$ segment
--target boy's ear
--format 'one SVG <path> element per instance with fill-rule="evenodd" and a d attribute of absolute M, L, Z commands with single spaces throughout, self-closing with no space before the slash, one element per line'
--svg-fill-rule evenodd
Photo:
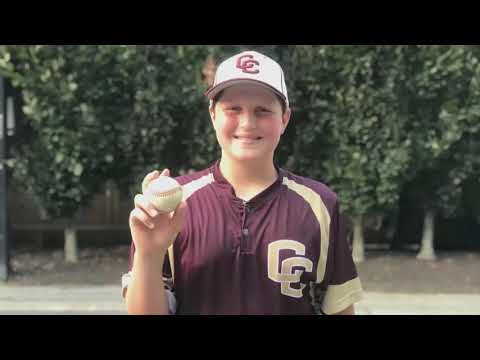
<path fill-rule="evenodd" d="M 214 109 L 211 105 L 209 108 L 209 110 L 210 118 L 213 126 L 214 126 L 215 129 L 215 114 Z"/>
<path fill-rule="evenodd" d="M 282 116 L 282 120 L 283 128 L 281 134 L 283 135 L 286 130 L 287 127 L 289 123 L 291 115 L 291 111 L 289 107 Z"/>

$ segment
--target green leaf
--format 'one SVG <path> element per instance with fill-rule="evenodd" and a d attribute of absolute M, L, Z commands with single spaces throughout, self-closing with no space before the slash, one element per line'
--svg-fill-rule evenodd
<path fill-rule="evenodd" d="M 81 175 L 83 171 L 83 166 L 79 163 L 77 163 L 74 168 L 74 172 L 73 170 L 74 175 L 78 177 L 81 176 Z"/>

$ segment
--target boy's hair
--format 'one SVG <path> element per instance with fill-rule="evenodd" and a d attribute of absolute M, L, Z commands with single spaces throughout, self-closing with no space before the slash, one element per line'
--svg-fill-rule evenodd
<path fill-rule="evenodd" d="M 221 90 L 211 101 L 211 108 L 214 109 L 217 103 L 223 95 L 225 90 Z M 275 92 L 274 94 L 280 103 L 282 108 L 282 115 L 284 115 L 286 111 L 287 110 L 285 101 L 278 95 Z"/>

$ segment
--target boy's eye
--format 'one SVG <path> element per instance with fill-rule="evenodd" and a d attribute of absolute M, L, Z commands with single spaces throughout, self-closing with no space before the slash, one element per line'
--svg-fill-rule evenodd
<path fill-rule="evenodd" d="M 236 112 L 241 110 L 240 107 L 236 106 L 229 106 L 231 107 L 227 107 L 226 110 L 228 111 L 232 111 Z"/>
<path fill-rule="evenodd" d="M 262 113 L 269 113 L 272 112 L 268 109 L 264 108 L 260 108 L 258 111 Z"/>

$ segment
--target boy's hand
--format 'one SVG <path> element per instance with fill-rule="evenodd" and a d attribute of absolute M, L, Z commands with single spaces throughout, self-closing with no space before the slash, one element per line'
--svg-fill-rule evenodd
<path fill-rule="evenodd" d="M 163 256 L 166 254 L 167 250 L 173 243 L 177 235 L 180 231 L 183 225 L 186 211 L 186 202 L 182 201 L 173 213 L 165 214 L 160 214 L 143 194 L 137 194 L 134 201 L 135 207 L 130 214 L 129 223 L 132 236 L 136 251 L 139 255 L 150 256 L 154 255 Z M 165 169 L 161 174 L 157 171 L 147 174 L 142 183 L 142 193 L 151 181 L 161 176 L 170 176 L 169 170 Z"/>

